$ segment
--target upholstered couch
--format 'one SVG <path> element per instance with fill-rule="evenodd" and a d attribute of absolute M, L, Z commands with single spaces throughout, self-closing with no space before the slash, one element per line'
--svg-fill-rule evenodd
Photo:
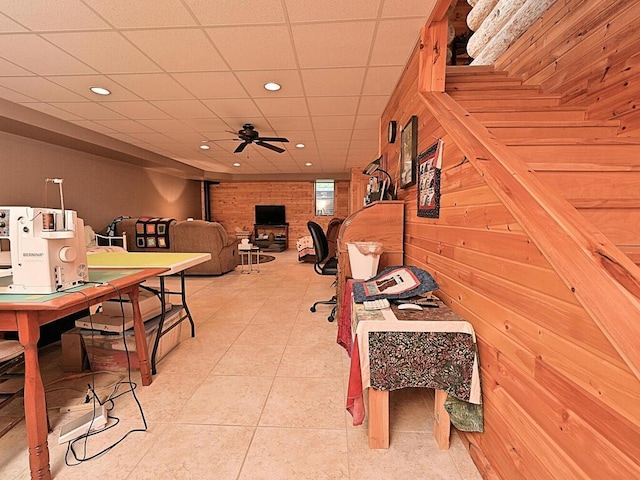
<path fill-rule="evenodd" d="M 169 248 L 157 248 L 141 247 L 136 237 L 136 224 L 139 219 L 132 218 L 119 221 L 116 225 L 116 237 L 126 233 L 127 243 L 127 250 L 133 252 L 202 252 L 211 254 L 211 260 L 186 270 L 185 275 L 220 275 L 235 269 L 239 262 L 239 257 L 237 248 L 238 240 L 234 234 L 227 233 L 220 223 L 198 220 L 180 221 L 172 220 L 168 225 Z"/>

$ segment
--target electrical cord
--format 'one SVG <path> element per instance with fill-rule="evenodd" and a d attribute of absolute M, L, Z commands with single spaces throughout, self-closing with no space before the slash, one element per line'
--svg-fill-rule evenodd
<path fill-rule="evenodd" d="M 92 372 L 92 380 L 88 387 L 91 392 L 91 398 L 94 403 L 93 408 L 94 416 L 86 432 L 68 443 L 65 458 L 65 464 L 69 466 L 76 466 L 83 462 L 102 456 L 124 441 L 129 435 L 135 432 L 144 432 L 148 430 L 147 422 L 140 402 L 135 392 L 137 385 L 132 379 L 130 354 L 126 340 L 125 327 L 125 314 L 122 302 L 122 295 L 119 289 L 110 283 L 86 282 L 111 287 L 117 294 L 120 301 L 122 324 L 122 336 L 127 362 L 128 382 L 119 381 L 114 385 L 112 393 L 102 402 L 95 391 L 95 372 Z M 88 438 L 113 428 L 120 423 L 120 418 L 110 414 L 115 407 L 114 400 L 130 392 L 138 407 L 144 427 L 130 430 L 118 440 L 109 446 L 92 455 L 87 455 L 87 443 Z M 90 431 L 95 419 L 96 403 L 104 407 L 107 412 L 107 418 L 116 422 L 100 430 Z M 95 344 L 94 340 L 93 317 L 89 311 L 92 344 Z M 128 383 L 129 389 L 118 394 L 120 386 Z M 75 447 L 82 441 L 82 455 L 78 454 Z M 83 292 L 77 292 L 84 295 L 89 305 L 89 297 Z M 73 459 L 77 463 L 71 463 Z"/>

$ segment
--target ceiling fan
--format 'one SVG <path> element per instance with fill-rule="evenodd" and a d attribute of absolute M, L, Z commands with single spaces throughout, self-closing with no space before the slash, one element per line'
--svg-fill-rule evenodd
<path fill-rule="evenodd" d="M 249 144 L 254 143 L 259 146 L 281 153 L 285 151 L 283 148 L 266 143 L 264 142 L 289 142 L 288 138 L 278 137 L 261 137 L 252 124 L 244 124 L 241 130 L 237 131 L 238 139 L 243 142 L 235 148 L 234 153 L 241 153 Z"/>

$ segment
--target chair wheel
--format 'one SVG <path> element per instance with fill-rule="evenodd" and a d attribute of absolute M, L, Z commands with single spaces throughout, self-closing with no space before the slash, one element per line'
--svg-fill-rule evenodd
<path fill-rule="evenodd" d="M 316 311 L 316 309 L 313 305 L 311 308 L 310 306 L 310 311 L 313 313 L 317 312 Z"/>

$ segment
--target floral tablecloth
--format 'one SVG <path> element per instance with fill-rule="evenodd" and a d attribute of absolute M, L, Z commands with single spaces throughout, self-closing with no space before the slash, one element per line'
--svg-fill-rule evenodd
<path fill-rule="evenodd" d="M 420 312 L 392 309 L 366 311 L 362 305 L 351 302 L 343 303 L 351 313 L 348 318 L 343 311 L 340 320 L 338 341 L 351 355 L 350 376 L 347 399 L 347 408 L 353 416 L 354 425 L 362 424 L 365 415 L 363 391 L 370 386 L 380 390 L 392 390 L 409 387 L 426 387 L 445 391 L 450 396 L 463 402 L 450 402 L 457 411 L 450 411 L 453 425 L 466 431 L 482 431 L 481 393 L 476 341 L 472 325 L 459 317 L 443 303 L 438 300 L 438 308 L 426 308 Z"/>

